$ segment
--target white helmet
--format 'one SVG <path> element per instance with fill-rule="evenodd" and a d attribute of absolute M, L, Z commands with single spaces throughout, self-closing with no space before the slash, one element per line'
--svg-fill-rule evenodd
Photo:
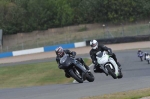
<path fill-rule="evenodd" d="M 90 47 L 91 45 L 92 49 L 94 49 L 98 48 L 98 42 L 95 40 L 91 40 L 90 43 Z"/>

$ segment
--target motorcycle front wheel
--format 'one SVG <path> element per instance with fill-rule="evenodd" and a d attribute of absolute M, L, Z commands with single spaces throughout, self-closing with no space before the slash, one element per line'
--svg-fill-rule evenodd
<path fill-rule="evenodd" d="M 142 57 L 140 57 L 140 60 L 143 61 Z"/>
<path fill-rule="evenodd" d="M 150 64 L 150 60 L 146 60 L 148 61 L 148 64 Z"/>
<path fill-rule="evenodd" d="M 115 79 L 117 78 L 116 74 L 114 72 L 110 67 L 109 65 L 106 65 L 106 68 L 111 76 Z"/>
<path fill-rule="evenodd" d="M 86 77 L 87 81 L 92 82 L 93 82 L 95 78 L 93 74 L 91 72 L 87 72 Z"/>
<path fill-rule="evenodd" d="M 78 76 L 77 73 L 78 72 L 74 72 L 71 68 L 70 73 L 70 74 L 72 77 L 73 78 L 78 82 L 81 83 L 83 83 L 83 79 Z"/>
<path fill-rule="evenodd" d="M 123 76 L 123 74 L 121 70 L 119 73 L 118 79 L 122 78 Z"/>

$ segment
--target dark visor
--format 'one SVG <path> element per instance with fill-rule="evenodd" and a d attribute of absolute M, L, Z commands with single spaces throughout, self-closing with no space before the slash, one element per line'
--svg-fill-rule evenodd
<path fill-rule="evenodd" d="M 96 45 L 97 44 L 92 44 L 91 47 L 95 47 Z"/>

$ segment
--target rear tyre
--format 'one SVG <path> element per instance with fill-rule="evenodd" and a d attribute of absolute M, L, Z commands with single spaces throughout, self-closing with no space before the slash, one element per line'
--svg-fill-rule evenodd
<path fill-rule="evenodd" d="M 91 72 L 87 72 L 86 77 L 87 81 L 92 82 L 93 82 L 95 78 L 93 74 Z"/>
<path fill-rule="evenodd" d="M 111 76 L 115 79 L 117 78 L 116 74 L 114 72 L 116 71 L 113 72 L 109 65 L 106 65 L 106 68 Z"/>
<path fill-rule="evenodd" d="M 82 77 L 81 79 L 78 75 L 77 77 L 77 73 L 75 73 L 71 68 L 70 73 L 70 77 L 71 75 L 73 79 L 74 78 L 77 82 L 82 83 L 83 83 Z"/>

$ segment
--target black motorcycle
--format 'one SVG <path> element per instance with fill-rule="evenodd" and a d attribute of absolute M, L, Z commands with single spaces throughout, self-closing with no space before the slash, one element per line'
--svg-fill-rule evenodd
<path fill-rule="evenodd" d="M 93 82 L 94 80 L 94 75 L 92 73 L 85 69 L 85 67 L 81 64 L 83 63 L 79 63 L 81 62 L 75 59 L 75 58 L 70 56 L 67 54 L 65 54 L 60 60 L 60 64 L 62 65 L 62 69 L 66 70 L 68 72 L 68 76 L 69 75 L 77 81 L 77 82 L 82 83 L 84 82 L 82 81 L 88 80 L 86 81 Z"/>

